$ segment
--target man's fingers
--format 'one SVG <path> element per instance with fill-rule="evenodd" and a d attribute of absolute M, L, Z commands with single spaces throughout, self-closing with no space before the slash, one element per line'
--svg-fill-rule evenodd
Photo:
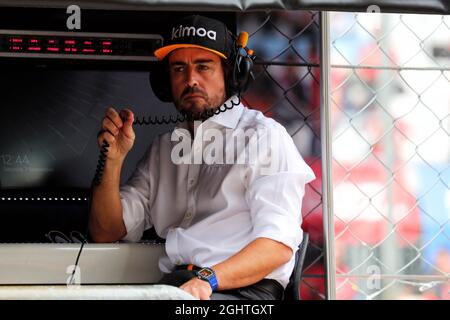
<path fill-rule="evenodd" d="M 102 129 L 108 131 L 113 135 L 115 136 L 119 133 L 119 129 L 112 121 L 109 117 L 105 117 L 103 120 L 102 125 Z"/>
<path fill-rule="evenodd" d="M 114 108 L 110 107 L 106 110 L 105 116 L 102 122 L 102 129 L 109 131 L 112 135 L 116 137 L 122 131 L 125 137 L 129 139 L 134 140 L 135 135 L 132 127 L 134 120 L 134 116 L 133 112 L 129 109 L 124 109 L 119 112 L 117 112 Z"/>
<path fill-rule="evenodd" d="M 122 127 L 124 133 L 128 138 L 133 139 L 134 139 L 134 132 L 132 127 L 134 119 L 134 115 L 132 111 L 129 109 L 124 109 L 120 111 L 120 116 L 123 120 L 124 123 L 123 128 Z"/>
<path fill-rule="evenodd" d="M 109 107 L 106 111 L 106 117 L 110 119 L 110 120 L 116 127 L 120 129 L 123 125 L 123 122 L 121 118 L 115 109 L 111 107 Z"/>
<path fill-rule="evenodd" d="M 120 117 L 123 121 L 124 122 L 128 125 L 132 125 L 132 124 L 134 120 L 134 115 L 132 111 L 129 109 L 127 108 L 120 111 Z"/>
<path fill-rule="evenodd" d="M 130 110 L 123 110 L 118 113 L 114 108 L 110 107 L 105 111 L 105 115 L 102 121 L 101 130 L 97 137 L 99 147 L 102 149 L 105 141 L 109 144 L 108 153 L 108 159 L 118 159 L 125 156 L 132 147 L 134 142 L 135 136 L 133 129 L 132 130 L 133 115 Z"/>

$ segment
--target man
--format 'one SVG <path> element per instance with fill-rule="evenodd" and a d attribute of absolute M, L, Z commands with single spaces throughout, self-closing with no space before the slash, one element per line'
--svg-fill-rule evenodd
<path fill-rule="evenodd" d="M 120 187 L 120 171 L 126 155 L 132 147 L 135 137 L 132 125 L 134 117 L 131 110 L 125 109 L 118 113 L 110 107 L 102 123 L 103 132 L 99 136 L 99 144 L 105 139 L 110 145 L 101 184 L 94 189 L 90 221 L 91 238 L 97 242 L 111 242 L 119 240 L 139 241 L 144 230 L 153 226 L 159 236 L 166 239 L 166 255 L 158 262 L 165 275 L 160 283 L 176 285 L 199 299 L 281 299 L 293 269 L 295 252 L 302 239 L 301 222 L 301 205 L 305 184 L 314 179 L 314 175 L 299 154 L 286 130 L 280 125 L 257 111 L 249 109 L 240 104 L 200 122 L 183 122 L 171 133 L 164 134 L 156 138 L 126 185 Z M 176 109 L 194 116 L 206 110 L 215 110 L 224 104 L 229 105 L 238 98 L 231 96 L 228 87 L 229 73 L 226 69 L 232 61 L 231 39 L 222 22 L 199 16 L 191 16 L 182 20 L 171 29 L 167 45 L 157 50 L 154 55 L 167 66 L 170 79 L 170 89 Z M 220 132 L 227 138 L 250 132 L 253 144 L 248 143 L 238 151 L 242 154 L 249 148 L 257 149 L 264 155 L 243 163 L 217 161 L 211 164 L 189 160 L 203 155 L 212 142 L 204 140 L 203 131 Z M 174 152 L 182 139 L 187 137 L 193 149 Z M 225 139 L 224 151 L 235 151 L 229 140 Z M 273 137 L 277 143 L 267 144 L 268 137 Z M 275 163 L 267 170 L 268 159 Z M 180 157 L 186 161 L 178 161 Z"/>

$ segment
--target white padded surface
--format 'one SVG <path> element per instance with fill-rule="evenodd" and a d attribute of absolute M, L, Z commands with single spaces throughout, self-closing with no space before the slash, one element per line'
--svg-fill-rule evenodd
<path fill-rule="evenodd" d="M 128 243 L 115 243 L 113 244 L 89 244 L 85 245 L 79 260 L 79 284 L 148 284 L 157 283 L 163 273 L 159 270 L 158 263 L 160 257 L 165 254 L 164 244 Z M 81 244 L 0 244 L 0 285 L 47 284 L 66 284 L 70 278 Z"/>
<path fill-rule="evenodd" d="M 176 287 L 164 285 L 86 285 L 77 287 L 59 286 L 0 286 L 0 300 L 93 300 L 183 300 L 195 300 L 195 298 L 186 292 Z"/>

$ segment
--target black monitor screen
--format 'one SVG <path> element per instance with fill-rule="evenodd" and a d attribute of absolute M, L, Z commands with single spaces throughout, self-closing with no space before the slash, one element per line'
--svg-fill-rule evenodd
<path fill-rule="evenodd" d="M 131 108 L 136 115 L 173 114 L 175 109 L 169 104 L 163 104 L 154 97 L 148 81 L 148 72 L 104 71 L 76 71 L 47 70 L 43 71 L 9 71 L 0 73 L 0 103 L 2 123 L 0 127 L 0 180 L 2 188 L 69 187 L 88 188 L 94 173 L 98 154 L 97 137 L 106 108 L 112 106 L 119 110 L 125 107 Z M 156 128 L 148 127 L 136 127 L 137 144 L 130 154 L 130 160 L 126 162 L 123 174 L 127 177 L 135 162 L 157 133 L 168 129 L 163 127 Z"/>
<path fill-rule="evenodd" d="M 3 70 L 0 74 L 0 107 L 1 111 L 0 140 L 0 211 L 3 216 L 0 231 L 0 241 L 6 242 L 23 241 L 45 241 L 44 234 L 52 228 L 68 232 L 81 229 L 85 223 L 87 203 L 83 198 L 87 196 L 95 172 L 99 151 L 97 137 L 105 111 L 109 105 L 118 110 L 125 107 L 132 109 L 137 116 L 150 115 L 173 115 L 177 113 L 172 104 L 162 103 L 153 95 L 148 78 L 149 71 L 97 70 L 76 70 L 44 69 L 35 68 L 28 70 Z M 122 172 L 122 182 L 127 179 L 155 136 L 160 133 L 170 130 L 170 126 L 135 126 L 136 141 L 125 162 Z"/>

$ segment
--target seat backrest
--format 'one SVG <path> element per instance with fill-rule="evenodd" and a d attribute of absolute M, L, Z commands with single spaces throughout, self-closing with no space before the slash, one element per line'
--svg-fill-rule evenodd
<path fill-rule="evenodd" d="M 303 234 L 303 239 L 299 246 L 295 256 L 295 263 L 293 271 L 291 275 L 289 283 L 285 289 L 284 298 L 286 300 L 301 300 L 300 293 L 300 287 L 305 257 L 309 242 L 309 234 L 305 232 Z"/>

